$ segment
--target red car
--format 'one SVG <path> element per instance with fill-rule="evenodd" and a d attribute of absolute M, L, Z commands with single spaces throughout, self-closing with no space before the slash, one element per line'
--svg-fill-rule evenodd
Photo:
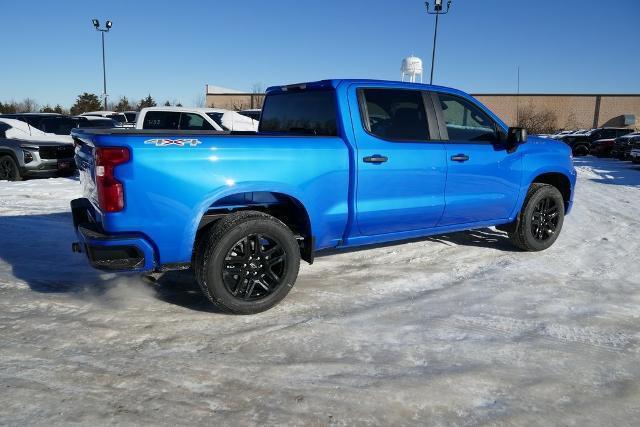
<path fill-rule="evenodd" d="M 590 153 L 595 156 L 600 157 L 610 157 L 612 149 L 614 145 L 615 139 L 600 139 L 592 143 Z"/>

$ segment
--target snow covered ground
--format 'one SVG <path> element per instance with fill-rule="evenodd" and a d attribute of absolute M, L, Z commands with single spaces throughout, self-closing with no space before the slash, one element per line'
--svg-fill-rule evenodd
<path fill-rule="evenodd" d="M 55 179 L 0 184 L 0 425 L 186 424 L 411 425 L 415 424 L 638 425 L 640 408 L 640 169 L 625 161 L 576 159 L 579 175 L 575 206 L 556 245 L 544 253 L 515 252 L 502 233 L 487 229 L 426 239 L 418 242 L 322 258 L 312 266 L 303 266 L 297 285 L 281 305 L 266 313 L 247 317 L 223 315 L 210 311 L 188 274 L 167 274 L 155 285 L 134 277 L 100 274 L 89 268 L 83 257 L 69 253 L 74 238 L 67 203 L 80 192 L 77 180 Z"/>

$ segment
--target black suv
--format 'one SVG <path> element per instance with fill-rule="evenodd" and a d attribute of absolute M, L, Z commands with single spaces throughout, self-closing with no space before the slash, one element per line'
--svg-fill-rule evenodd
<path fill-rule="evenodd" d="M 16 113 L 14 114 L 1 114 L 0 118 L 16 119 L 25 122 L 34 127 L 44 132 L 60 135 L 69 135 L 72 129 L 77 128 L 113 128 L 119 124 L 114 120 L 109 118 L 77 116 L 67 116 L 55 113 Z"/>
<path fill-rule="evenodd" d="M 592 143 L 598 140 L 607 139 L 614 139 L 628 134 L 634 131 L 633 129 L 625 128 L 598 128 L 581 134 L 571 134 L 563 136 L 559 139 L 561 140 L 571 147 L 574 156 L 585 156 L 590 154 Z"/>

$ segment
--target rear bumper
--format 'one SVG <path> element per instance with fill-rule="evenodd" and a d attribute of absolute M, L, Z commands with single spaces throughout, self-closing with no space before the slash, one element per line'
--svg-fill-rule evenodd
<path fill-rule="evenodd" d="M 146 272 L 155 270 L 156 266 L 154 249 L 150 242 L 142 236 L 137 234 L 107 234 L 100 225 L 93 220 L 93 206 L 88 199 L 80 198 L 71 201 L 71 206 L 75 231 L 79 241 L 74 243 L 72 247 L 74 252 L 82 252 L 86 254 L 91 266 L 97 269 L 108 271 Z"/>

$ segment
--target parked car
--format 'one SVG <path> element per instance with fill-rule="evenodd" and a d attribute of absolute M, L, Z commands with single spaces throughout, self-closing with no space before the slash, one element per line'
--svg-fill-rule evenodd
<path fill-rule="evenodd" d="M 611 151 L 614 145 L 615 139 L 603 139 L 595 141 L 591 144 L 590 153 L 597 157 L 611 157 Z"/>
<path fill-rule="evenodd" d="M 192 268 L 204 294 L 218 307 L 236 313 L 256 313 L 270 308 L 283 299 L 295 283 L 301 258 L 312 264 L 315 256 L 331 251 L 490 226 L 506 231 L 514 245 L 528 252 L 550 248 L 560 234 L 565 214 L 571 210 L 576 174 L 568 146 L 557 141 L 527 137 L 525 129 L 509 127 L 473 97 L 455 89 L 411 83 L 364 80 L 330 80 L 268 89 L 258 133 L 235 134 L 202 130 L 73 130 L 79 142 L 76 152 L 84 196 L 70 203 L 78 239 L 71 248 L 86 253 L 90 264 L 99 269 L 147 272 Z"/>
<path fill-rule="evenodd" d="M 111 128 L 119 126 L 119 123 L 112 119 L 100 117 L 86 116 L 60 116 L 44 119 L 41 124 L 41 130 L 48 133 L 54 133 L 58 135 L 70 135 L 71 130 L 75 128 Z"/>
<path fill-rule="evenodd" d="M 551 138 L 553 139 L 557 139 L 565 135 L 572 133 L 573 131 L 568 130 L 565 130 L 558 132 L 552 135 Z"/>
<path fill-rule="evenodd" d="M 611 156 L 620 160 L 630 160 L 631 151 L 640 140 L 640 133 L 633 133 L 617 138 L 611 151 Z"/>
<path fill-rule="evenodd" d="M 62 136 L 43 132 L 21 120 L 0 118 L 0 180 L 17 181 L 28 177 L 62 175 L 71 175 L 75 171 L 74 148 L 70 135 Z"/>
<path fill-rule="evenodd" d="M 121 122 L 119 122 L 111 118 L 102 117 L 94 116 L 78 116 L 73 118 L 78 120 L 76 128 L 114 128 L 123 127 Z"/>
<path fill-rule="evenodd" d="M 582 133 L 580 133 L 565 135 L 559 138 L 561 140 L 571 147 L 574 156 L 585 156 L 591 153 L 591 144 L 595 141 L 603 139 L 610 139 L 619 137 L 627 134 L 633 132 L 633 129 L 625 128 L 598 128 Z"/>
<path fill-rule="evenodd" d="M 128 123 L 127 117 L 124 113 L 112 111 L 93 111 L 91 112 L 86 112 L 81 114 L 80 116 L 87 116 L 109 118 L 114 120 L 124 125 L 124 124 Z"/>
<path fill-rule="evenodd" d="M 640 144 L 638 145 L 636 145 L 636 147 L 632 149 L 630 153 L 630 157 L 633 163 L 635 164 L 639 164 L 640 162 Z"/>
<path fill-rule="evenodd" d="M 239 111 L 239 113 L 252 119 L 258 121 L 260 120 L 261 110 L 262 109 L 249 109 L 245 110 Z"/>
<path fill-rule="evenodd" d="M 140 110 L 135 128 L 140 129 L 189 130 L 245 131 L 255 132 L 258 128 L 258 122 L 250 118 L 236 112 L 222 109 L 206 108 L 172 107 L 151 107 Z"/>

